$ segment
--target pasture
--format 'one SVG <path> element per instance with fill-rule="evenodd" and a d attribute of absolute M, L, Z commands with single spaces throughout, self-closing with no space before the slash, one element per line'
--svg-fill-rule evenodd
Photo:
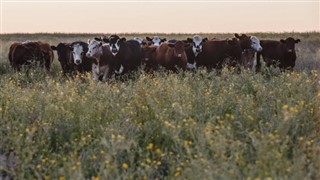
<path fill-rule="evenodd" d="M 124 81 L 114 77 L 105 83 L 93 81 L 91 73 L 69 77 L 63 75 L 56 54 L 52 69 L 48 72 L 40 69 L 33 69 L 15 72 L 9 67 L 7 56 L 11 43 L 15 41 L 40 40 L 56 46 L 59 42 L 85 41 L 101 34 L 1 34 L 0 70 L 0 178 L 27 179 L 320 179 L 320 57 L 320 33 L 246 33 L 264 39 L 279 39 L 291 36 L 302 41 L 296 45 L 297 61 L 293 72 L 280 72 L 277 68 L 264 69 L 258 74 L 244 70 L 240 75 L 224 68 L 220 76 L 200 69 L 195 72 L 188 72 L 169 73 L 163 70 L 150 74 L 140 70 Z M 193 36 L 188 34 L 157 34 L 161 37 L 183 39 Z M 201 34 L 202 37 L 231 38 L 234 34 Z M 127 39 L 137 36 L 144 37 L 153 34 L 124 34 Z"/>

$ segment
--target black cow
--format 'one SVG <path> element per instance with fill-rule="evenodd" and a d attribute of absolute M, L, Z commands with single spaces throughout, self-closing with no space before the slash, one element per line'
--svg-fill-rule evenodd
<path fill-rule="evenodd" d="M 108 38 L 104 38 L 102 39 L 105 43 L 109 43 L 109 47 L 112 54 L 113 55 L 112 60 L 110 65 L 116 68 L 114 68 L 116 73 L 119 74 L 123 74 L 139 69 L 137 68 L 141 66 L 142 55 L 142 51 L 139 43 L 135 40 L 128 40 L 128 41 L 124 38 L 120 38 L 120 37 L 116 35 L 112 35 Z"/>
<path fill-rule="evenodd" d="M 280 41 L 270 40 L 262 40 L 261 39 L 260 44 L 262 47 L 262 51 L 257 53 L 257 63 L 256 67 L 257 71 L 259 71 L 261 67 L 260 58 L 261 54 L 268 67 L 272 65 L 274 66 L 278 66 L 282 71 L 285 70 L 293 70 L 293 69 L 295 65 L 296 57 L 295 44 L 299 42 L 301 40 L 290 37 L 284 40 L 282 38 Z"/>

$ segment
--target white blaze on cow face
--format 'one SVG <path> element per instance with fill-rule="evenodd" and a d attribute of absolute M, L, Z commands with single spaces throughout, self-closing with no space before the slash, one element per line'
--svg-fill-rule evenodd
<path fill-rule="evenodd" d="M 114 43 L 110 43 L 110 50 L 114 57 L 115 56 L 116 56 L 120 49 L 120 43 L 119 45 L 120 39 L 119 39 L 115 42 L 117 43 L 112 44 Z"/>
<path fill-rule="evenodd" d="M 202 52 L 202 46 L 203 38 L 201 36 L 197 35 L 196 34 L 193 38 L 193 44 L 192 49 L 195 56 L 196 56 L 200 53 Z"/>
<path fill-rule="evenodd" d="M 262 51 L 262 48 L 260 44 L 260 40 L 255 36 L 251 36 L 250 38 L 252 43 L 251 46 L 254 50 L 258 52 Z"/>
<path fill-rule="evenodd" d="M 74 62 L 77 66 L 78 65 L 82 63 L 82 56 L 84 52 L 83 46 L 80 45 L 80 44 L 77 44 L 73 45 L 73 54 Z"/>
<path fill-rule="evenodd" d="M 88 52 L 86 54 L 87 57 L 97 57 L 101 55 L 102 53 L 102 49 L 101 47 L 102 43 L 95 40 L 88 41 L 89 45 L 88 46 Z"/>
<path fill-rule="evenodd" d="M 160 37 L 156 36 L 154 36 L 152 40 L 153 45 L 158 46 L 160 46 L 161 42 L 161 41 Z"/>

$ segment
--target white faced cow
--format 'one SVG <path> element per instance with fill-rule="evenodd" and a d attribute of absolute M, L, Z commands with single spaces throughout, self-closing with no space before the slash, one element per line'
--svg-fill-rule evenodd
<path fill-rule="evenodd" d="M 100 38 L 96 38 L 93 40 L 88 40 L 89 45 L 88 46 L 88 51 L 86 54 L 87 57 L 93 58 L 97 61 L 94 63 L 92 63 L 92 67 L 93 79 L 95 80 L 99 80 L 99 77 L 103 76 L 102 77 L 102 81 L 106 81 L 110 71 L 110 63 L 112 56 L 112 55 L 109 49 L 109 45 L 104 44 L 98 40 L 102 40 Z"/>
<path fill-rule="evenodd" d="M 255 36 L 249 36 L 245 34 L 240 35 L 236 33 L 235 36 L 238 40 L 239 40 L 242 52 L 240 63 L 241 66 L 246 69 L 254 70 L 256 62 L 255 57 L 256 52 L 258 52 L 262 50 L 259 39 Z"/>
<path fill-rule="evenodd" d="M 88 49 L 88 44 L 84 42 L 80 41 L 78 41 L 70 44 L 70 46 L 69 46 L 72 53 L 73 58 L 73 62 L 75 65 L 75 70 L 77 70 L 79 72 L 87 72 L 91 70 L 92 61 L 94 61 L 95 60 L 91 58 L 87 58 L 85 54 L 87 53 Z"/>
<path fill-rule="evenodd" d="M 184 41 L 192 44 L 191 47 L 186 47 L 186 51 L 188 58 L 187 69 L 195 69 L 196 67 L 196 63 L 195 59 L 202 51 L 202 47 L 204 42 L 208 41 L 208 39 L 207 38 L 203 38 L 199 35 L 196 35 L 192 37 L 194 38 L 187 38 L 187 41 Z"/>
<path fill-rule="evenodd" d="M 160 44 L 166 41 L 166 38 L 161 39 L 159 36 L 154 36 L 153 38 L 147 37 L 146 36 L 146 40 L 150 42 L 152 44 L 150 45 L 160 46 Z"/>
<path fill-rule="evenodd" d="M 138 69 L 138 68 L 141 64 L 142 52 L 140 44 L 135 40 L 128 40 L 128 41 L 124 38 L 120 38 L 120 37 L 116 35 L 112 35 L 108 38 L 104 38 L 103 41 L 110 44 L 109 48 L 113 56 L 112 57 L 112 62 L 111 60 L 112 67 L 117 74 L 124 74 Z"/>

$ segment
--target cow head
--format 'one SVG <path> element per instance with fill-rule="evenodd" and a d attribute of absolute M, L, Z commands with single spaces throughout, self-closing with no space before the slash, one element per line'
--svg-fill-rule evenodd
<path fill-rule="evenodd" d="M 82 60 L 84 56 L 88 50 L 87 44 L 83 42 L 75 42 L 71 44 L 70 47 L 71 50 L 73 55 L 74 64 L 78 65 L 82 63 Z"/>
<path fill-rule="evenodd" d="M 251 47 L 254 51 L 261 52 L 262 50 L 262 48 L 260 44 L 260 40 L 255 36 L 251 36 L 250 38 L 252 43 L 251 42 Z"/>
<path fill-rule="evenodd" d="M 203 52 L 202 51 L 202 44 L 207 41 L 209 40 L 206 38 L 202 38 L 201 36 L 197 35 L 196 35 L 191 39 L 192 38 L 187 38 L 187 41 L 190 43 L 192 43 L 192 50 L 196 57 L 199 53 Z"/>
<path fill-rule="evenodd" d="M 63 70 L 63 72 L 65 72 L 69 71 L 71 67 L 70 67 L 72 63 L 71 64 L 72 59 L 70 47 L 70 44 L 66 43 L 60 43 L 56 46 L 51 46 L 51 49 L 57 51 L 58 57 L 58 59 L 60 63 Z"/>
<path fill-rule="evenodd" d="M 99 40 L 99 38 L 96 38 L 92 40 L 89 39 L 88 42 L 88 53 L 87 51 L 86 55 L 88 58 L 92 57 L 96 57 L 102 54 L 102 48 L 101 50 L 102 44 L 102 42 L 96 40 Z"/>
<path fill-rule="evenodd" d="M 232 40 L 228 40 L 229 48 L 230 48 L 229 51 L 230 54 L 228 54 L 238 60 L 240 60 L 241 56 L 241 48 L 240 41 L 238 39 L 234 38 L 230 39 Z"/>
<path fill-rule="evenodd" d="M 156 46 L 160 46 L 160 44 L 166 41 L 166 38 L 161 39 L 159 36 L 154 36 L 153 38 L 147 37 L 146 38 L 147 41 L 151 42 L 151 44 Z"/>
<path fill-rule="evenodd" d="M 109 43 L 109 47 L 111 52 L 113 55 L 114 56 L 116 56 L 120 50 L 121 44 L 127 40 L 124 38 L 120 38 L 120 37 L 116 35 L 112 35 L 108 38 L 104 38 L 103 40 L 105 43 Z"/>
<path fill-rule="evenodd" d="M 235 36 L 235 37 L 239 39 L 241 48 L 243 52 L 246 50 L 251 49 L 252 45 L 252 43 L 250 37 L 245 34 L 242 34 L 240 37 L 240 35 L 236 33 Z"/>
<path fill-rule="evenodd" d="M 290 37 L 284 40 L 282 39 L 279 41 L 287 46 L 284 47 L 286 47 L 286 51 L 290 53 L 294 52 L 295 50 L 295 44 L 301 41 L 299 40 L 301 39 L 297 39 L 295 40 L 294 38 Z"/>
<path fill-rule="evenodd" d="M 156 54 L 157 46 L 150 45 L 152 46 L 146 46 L 142 47 L 142 53 L 143 61 L 145 62 L 149 62 L 155 59 Z"/>
<path fill-rule="evenodd" d="M 186 60 L 185 46 L 184 42 L 180 41 L 176 41 L 175 43 L 169 43 L 168 46 L 169 47 L 174 49 L 174 57 L 183 59 L 184 57 Z"/>
<path fill-rule="evenodd" d="M 135 37 L 132 39 L 136 41 L 141 45 L 142 45 L 143 39 L 139 37 Z"/>

